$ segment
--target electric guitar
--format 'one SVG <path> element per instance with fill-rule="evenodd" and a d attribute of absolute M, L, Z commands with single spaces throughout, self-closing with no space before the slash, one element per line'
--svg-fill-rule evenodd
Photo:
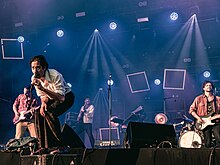
<path fill-rule="evenodd" d="M 211 117 L 215 116 L 214 115 L 214 113 L 212 113 L 206 116 L 203 116 L 201 117 L 203 121 L 203 123 L 202 123 L 197 120 L 195 121 L 195 125 L 196 129 L 200 130 L 200 131 L 207 127 L 207 126 L 211 125 L 215 125 L 216 124 L 212 121 L 218 118 L 217 117 L 211 120 Z"/>
<path fill-rule="evenodd" d="M 39 106 L 35 107 L 32 107 L 30 110 L 26 111 L 22 111 L 20 112 L 20 116 L 19 117 L 15 116 L 14 115 L 13 121 L 14 125 L 15 125 L 20 122 L 23 121 L 32 119 L 33 115 L 33 112 L 39 108 L 41 107 Z"/>

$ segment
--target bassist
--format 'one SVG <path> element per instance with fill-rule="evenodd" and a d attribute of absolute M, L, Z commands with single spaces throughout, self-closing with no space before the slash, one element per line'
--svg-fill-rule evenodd
<path fill-rule="evenodd" d="M 13 104 L 13 110 L 15 115 L 13 121 L 16 125 L 16 130 L 15 139 L 18 139 L 23 137 L 26 130 L 28 129 L 29 133 L 31 137 L 36 137 L 35 125 L 34 120 L 34 112 L 27 113 L 24 117 L 26 118 L 20 121 L 19 119 L 21 116 L 21 114 L 26 112 L 37 105 L 38 103 L 37 99 L 33 97 L 32 93 L 31 89 L 32 90 L 31 86 L 25 86 L 23 90 L 23 93 L 18 95 Z M 18 121 L 20 122 L 17 122 Z"/>
<path fill-rule="evenodd" d="M 189 112 L 196 120 L 197 122 L 205 125 L 207 121 L 205 120 L 204 116 L 209 116 L 208 119 L 214 123 L 212 124 L 208 124 L 202 131 L 204 135 L 204 144 L 206 148 L 207 148 L 211 147 L 212 139 L 212 132 L 216 141 L 216 147 L 220 147 L 220 97 L 213 94 L 214 86 L 212 82 L 210 81 L 205 81 L 202 86 L 203 92 L 203 94 L 196 97 L 190 107 Z"/>

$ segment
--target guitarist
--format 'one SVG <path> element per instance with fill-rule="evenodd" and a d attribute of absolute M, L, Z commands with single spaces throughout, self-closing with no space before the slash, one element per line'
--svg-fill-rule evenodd
<path fill-rule="evenodd" d="M 18 95 L 13 104 L 13 110 L 15 115 L 14 118 L 14 124 L 16 121 L 16 130 L 15 139 L 18 139 L 23 137 L 26 130 L 28 129 L 31 137 L 36 137 L 35 124 L 34 120 L 33 113 L 28 113 L 26 117 L 26 119 L 21 119 L 23 120 L 19 121 L 19 116 L 20 118 L 21 114 L 26 112 L 32 108 L 36 106 L 37 106 L 38 102 L 36 98 L 32 95 L 31 86 L 29 85 L 30 86 L 25 86 L 23 90 L 23 93 Z"/>
<path fill-rule="evenodd" d="M 205 127 L 202 131 L 204 135 L 204 144 L 206 148 L 207 148 L 211 147 L 212 137 L 212 132 L 216 141 L 216 147 L 220 147 L 220 97 L 213 94 L 214 86 L 212 82 L 210 81 L 206 81 L 202 84 L 203 94 L 196 97 L 190 107 L 189 112 L 197 121 L 198 122 L 202 124 L 205 124 L 204 116 L 208 116 L 208 119 L 216 124 L 211 124 Z"/>
<path fill-rule="evenodd" d="M 75 131 L 79 136 L 82 132 L 86 132 L 89 138 L 91 146 L 91 148 L 94 148 L 94 142 L 95 142 L 92 131 L 93 118 L 94 114 L 94 105 L 91 104 L 91 101 L 89 97 L 86 97 L 84 101 L 84 105 L 82 106 L 78 115 L 77 120 L 79 123 Z"/>

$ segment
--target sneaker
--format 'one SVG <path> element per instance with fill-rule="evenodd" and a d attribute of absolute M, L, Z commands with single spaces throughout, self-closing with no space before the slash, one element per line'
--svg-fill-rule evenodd
<path fill-rule="evenodd" d="M 50 154 L 66 154 L 70 152 L 70 147 L 64 146 L 63 147 L 59 147 L 59 148 L 50 152 Z"/>

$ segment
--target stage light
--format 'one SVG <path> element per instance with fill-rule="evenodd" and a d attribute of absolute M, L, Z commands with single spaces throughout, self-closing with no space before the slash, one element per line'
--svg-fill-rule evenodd
<path fill-rule="evenodd" d="M 16 22 L 15 25 L 15 27 L 22 27 L 23 25 L 23 23 L 21 22 Z"/>
<path fill-rule="evenodd" d="M 69 83 L 66 84 L 71 88 L 73 86 Z"/>
<path fill-rule="evenodd" d="M 115 22 L 111 22 L 109 25 L 109 27 L 111 30 L 115 30 L 117 28 L 117 24 Z"/>
<path fill-rule="evenodd" d="M 95 29 L 94 32 L 97 32 L 95 33 L 99 32 L 98 29 Z"/>
<path fill-rule="evenodd" d="M 82 12 L 75 13 L 75 16 L 78 17 L 82 17 L 86 15 L 86 13 L 84 11 Z"/>
<path fill-rule="evenodd" d="M 208 71 L 204 71 L 203 74 L 203 75 L 205 78 L 209 78 L 211 75 L 212 74 Z"/>
<path fill-rule="evenodd" d="M 114 84 L 113 80 L 111 79 L 110 78 L 107 82 L 108 85 L 111 86 Z"/>
<path fill-rule="evenodd" d="M 20 43 L 24 42 L 24 37 L 23 36 L 19 36 L 17 39 L 19 43 L 20 41 Z"/>
<path fill-rule="evenodd" d="M 174 12 L 173 11 L 170 15 L 170 19 L 173 21 L 176 21 L 178 18 L 178 13 Z"/>
<path fill-rule="evenodd" d="M 60 20 L 64 20 L 64 16 L 63 15 L 59 15 L 58 17 L 57 15 L 57 20 L 60 21 Z"/>
<path fill-rule="evenodd" d="M 58 30 L 57 33 L 58 38 L 59 37 L 63 37 L 64 35 L 64 31 L 62 30 Z"/>
<path fill-rule="evenodd" d="M 147 6 L 147 1 L 140 1 L 138 4 L 139 7 L 143 7 Z"/>
<path fill-rule="evenodd" d="M 162 82 L 158 79 L 155 79 L 154 81 L 155 85 L 160 85 L 161 83 Z"/>
<path fill-rule="evenodd" d="M 143 22 L 148 22 L 149 20 L 149 18 L 147 17 L 143 17 L 141 18 L 137 18 L 137 22 L 140 22 L 138 23 Z"/>
<path fill-rule="evenodd" d="M 184 60 L 184 63 L 190 63 L 191 62 L 191 58 L 189 56 L 188 58 L 184 58 L 183 62 Z"/>

